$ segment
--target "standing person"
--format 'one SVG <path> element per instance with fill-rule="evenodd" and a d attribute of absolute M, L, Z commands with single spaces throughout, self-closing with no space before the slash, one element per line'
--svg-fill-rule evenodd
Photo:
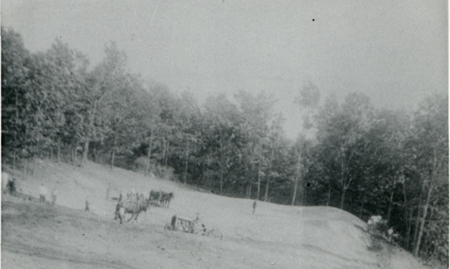
<path fill-rule="evenodd" d="M 89 212 L 90 211 L 88 197 L 86 197 L 85 204 L 85 211 Z"/>
<path fill-rule="evenodd" d="M 388 237 L 388 241 L 391 243 L 392 242 L 392 238 L 394 231 L 392 226 L 387 232 Z"/>
<path fill-rule="evenodd" d="M 51 203 L 53 207 L 54 206 L 57 198 L 58 192 L 57 187 L 55 186 L 52 191 L 51 193 L 51 197 L 52 201 Z"/>
<path fill-rule="evenodd" d="M 107 184 L 106 193 L 106 200 L 109 200 L 110 188 L 110 183 Z"/>
<path fill-rule="evenodd" d="M 253 204 L 253 213 L 251 214 L 254 214 L 256 209 L 257 201 L 255 200 Z"/>
<path fill-rule="evenodd" d="M 47 190 L 45 186 L 44 187 L 43 183 L 41 183 L 40 190 L 40 202 L 45 202 L 46 200 Z"/>
<path fill-rule="evenodd" d="M 7 192 L 8 188 L 8 184 L 11 177 L 9 173 L 5 172 L 2 172 L 1 181 L 2 179 L 2 193 L 5 194 Z"/>
<path fill-rule="evenodd" d="M 176 231 L 176 225 L 177 217 L 178 216 L 174 215 L 171 220 L 171 227 L 172 231 Z"/>
<path fill-rule="evenodd" d="M 15 194 L 16 188 L 16 179 L 10 177 L 8 180 L 7 187 L 7 191 L 8 189 L 11 196 L 14 192 Z"/>

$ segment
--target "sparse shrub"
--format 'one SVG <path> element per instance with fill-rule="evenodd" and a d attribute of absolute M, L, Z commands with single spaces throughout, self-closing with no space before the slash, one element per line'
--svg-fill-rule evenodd
<path fill-rule="evenodd" d="M 172 167 L 162 166 L 156 166 L 153 171 L 154 171 L 155 176 L 156 176 L 162 179 L 174 181 L 175 179 L 174 173 L 174 169 Z"/>
<path fill-rule="evenodd" d="M 136 172 L 140 172 L 144 173 L 146 168 L 147 162 L 147 158 L 143 156 L 141 157 L 140 157 L 135 160 L 133 170 Z"/>
<path fill-rule="evenodd" d="M 174 173 L 174 169 L 172 167 L 162 166 L 151 162 L 150 165 L 149 169 L 149 173 L 157 177 L 162 179 L 174 181 L 175 179 Z M 137 158 L 134 163 L 134 171 L 144 174 L 146 173 L 147 165 L 147 158 L 143 156 L 138 158 Z"/>

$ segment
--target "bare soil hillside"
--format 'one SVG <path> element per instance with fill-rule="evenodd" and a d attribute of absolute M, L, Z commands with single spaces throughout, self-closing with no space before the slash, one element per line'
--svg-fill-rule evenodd
<path fill-rule="evenodd" d="M 44 184 L 50 192 L 56 185 L 59 193 L 55 207 L 22 197 L 12 197 L 6 194 L 2 198 L 2 267 L 7 268 L 425 268 L 411 254 L 385 242 L 370 238 L 365 223 L 347 212 L 332 207 L 294 207 L 258 202 L 255 214 L 251 214 L 253 200 L 230 198 L 197 191 L 155 178 L 150 178 L 128 171 L 116 168 L 112 170 L 90 162 L 83 168 L 41 161 L 37 166 L 34 176 L 28 176 L 17 183 L 21 192 L 32 197 L 38 197 L 40 183 Z M 114 218 L 115 201 L 111 199 L 132 188 L 147 195 L 151 189 L 174 192 L 175 198 L 168 208 L 153 207 L 139 216 L 138 223 L 127 223 L 120 225 Z M 222 233 L 223 239 L 163 230 L 173 214 L 194 219 L 197 213 L 207 228 L 214 228 Z M 89 202 L 91 212 L 84 212 L 86 198 Z"/>

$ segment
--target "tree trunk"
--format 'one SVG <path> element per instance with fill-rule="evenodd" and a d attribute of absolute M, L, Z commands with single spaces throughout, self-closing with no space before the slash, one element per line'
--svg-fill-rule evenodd
<path fill-rule="evenodd" d="M 264 201 L 267 202 L 268 200 L 268 192 L 269 188 L 270 178 L 271 177 L 267 176 L 266 187 L 265 192 L 265 196 Z M 272 152 L 271 161 L 271 168 L 272 170 L 274 166 L 273 164 L 274 158 L 275 160 L 274 151 L 275 153 L 274 148 L 272 144 L 272 149 L 271 154 Z"/>
<path fill-rule="evenodd" d="M 31 164 L 31 160 L 28 158 L 26 158 L 25 161 L 25 175 L 29 175 L 31 169 L 30 168 Z M 24 162 L 22 161 L 21 161 L 22 163 Z"/>
<path fill-rule="evenodd" d="M 412 209 L 408 210 L 410 211 L 409 216 L 408 223 L 407 234 L 406 241 L 407 249 L 410 250 L 411 250 L 410 246 L 410 242 L 411 226 L 413 214 L 413 210 Z"/>
<path fill-rule="evenodd" d="M 299 205 L 303 206 L 305 205 L 306 197 L 306 190 L 303 178 L 300 185 L 301 204 Z"/>
<path fill-rule="evenodd" d="M 389 224 L 390 220 L 392 208 L 393 201 L 394 189 L 391 190 L 391 191 L 389 203 L 388 211 L 387 220 Z"/>
<path fill-rule="evenodd" d="M 145 173 L 145 176 L 148 176 L 149 175 L 150 163 L 152 151 L 153 132 L 153 128 L 152 127 L 151 134 L 149 141 L 149 146 L 147 158 L 147 165 Z"/>
<path fill-rule="evenodd" d="M 361 202 L 361 205 L 358 217 L 361 219 L 362 219 L 362 214 L 364 206 L 364 202 Z"/>
<path fill-rule="evenodd" d="M 31 158 L 32 162 L 32 168 L 31 175 L 34 175 L 36 164 L 36 155 L 37 154 L 33 153 Z M 37 152 L 36 147 L 35 145 L 34 150 L 34 152 Z"/>
<path fill-rule="evenodd" d="M 89 141 L 85 141 L 87 142 L 84 142 L 83 148 L 83 152 L 81 161 L 81 165 L 83 165 L 87 162 L 89 147 L 89 143 L 90 145 Z"/>
<path fill-rule="evenodd" d="M 364 191 L 364 196 L 362 201 L 361 204 L 359 215 L 359 218 L 362 219 L 362 214 L 364 207 L 366 198 L 366 194 Z"/>
<path fill-rule="evenodd" d="M 422 206 L 421 201 L 418 207 L 417 212 L 417 213 L 415 221 L 414 230 L 413 245 L 413 249 L 415 249 L 417 243 L 419 227 L 419 223 L 421 214 L 421 210 Z"/>
<path fill-rule="evenodd" d="M 423 214 L 421 220 L 420 228 L 418 236 L 417 244 L 415 245 L 414 254 L 417 258 L 420 248 L 421 241 L 423 234 L 424 226 L 428 210 L 430 200 L 433 187 L 433 179 L 435 170 L 434 172 L 433 170 L 433 174 L 430 179 L 428 191 Z"/>
<path fill-rule="evenodd" d="M 58 137 L 57 150 L 57 161 L 58 165 L 60 163 L 61 147 L 61 137 Z"/>
<path fill-rule="evenodd" d="M 405 179 L 403 173 L 402 175 L 402 186 L 404 203 L 403 208 L 404 206 L 404 217 L 406 221 L 407 219 L 407 226 L 406 241 L 405 239 L 406 245 L 408 250 L 410 250 L 410 237 L 411 229 L 412 211 L 414 210 L 410 209 L 409 216 L 408 218 L 408 211 L 407 202 L 408 204 L 406 193 Z"/>
<path fill-rule="evenodd" d="M 186 137 L 186 151 L 185 162 L 184 181 L 184 185 L 188 184 L 187 183 L 187 175 L 188 165 L 189 149 L 189 141 Z"/>
<path fill-rule="evenodd" d="M 75 165 L 76 153 L 76 143 L 74 142 L 72 142 L 71 151 L 71 159 L 72 165 Z"/>
<path fill-rule="evenodd" d="M 419 224 L 421 213 L 422 206 L 423 194 L 425 192 L 426 182 L 424 179 L 423 182 L 419 200 L 419 204 L 418 206 L 416 219 L 414 229 L 415 229 L 414 234 L 414 248 L 413 246 L 414 250 L 417 244 L 418 234 L 419 228 Z"/>
<path fill-rule="evenodd" d="M 166 143 L 165 134 L 163 134 L 162 139 L 162 162 L 165 166 L 166 152 Z"/>
<path fill-rule="evenodd" d="M 110 168 L 112 170 L 114 166 L 115 154 L 116 151 L 115 148 L 113 148 L 111 153 L 111 157 Z"/>
<path fill-rule="evenodd" d="M 220 150 L 221 158 L 220 179 L 220 194 L 222 194 L 223 183 L 224 169 L 224 157 L 223 140 L 221 136 Z"/>
<path fill-rule="evenodd" d="M 205 186 L 206 186 L 206 166 L 204 161 L 202 164 L 202 170 L 201 168 L 202 174 L 201 172 L 202 181 L 202 185 Z"/>
<path fill-rule="evenodd" d="M 267 202 L 268 200 L 268 195 L 269 185 L 270 179 L 268 178 L 266 182 L 265 194 L 264 201 Z"/>
<path fill-rule="evenodd" d="M 258 179 L 257 192 L 257 196 L 256 200 L 259 200 L 260 194 L 260 187 L 261 181 L 260 170 L 260 166 L 258 163 Z"/>
<path fill-rule="evenodd" d="M 223 168 L 221 168 L 220 181 L 220 194 L 222 194 L 223 184 Z"/>
<path fill-rule="evenodd" d="M 329 206 L 331 195 L 331 186 L 329 185 L 328 193 L 326 206 Z"/>
<path fill-rule="evenodd" d="M 13 163 L 12 168 L 14 172 L 16 165 L 16 157 L 17 153 L 15 152 L 17 152 L 15 148 L 14 147 L 13 154 Z"/>
<path fill-rule="evenodd" d="M 347 189 L 344 187 L 343 186 L 341 200 L 340 204 L 340 208 L 343 210 L 344 210 L 345 198 L 346 193 Z"/>
<path fill-rule="evenodd" d="M 342 190 L 342 194 L 341 198 L 340 207 L 343 211 L 344 210 L 345 198 L 346 192 L 345 177 L 344 173 L 345 169 L 344 162 L 344 152 L 342 149 L 342 153 L 343 155 L 341 159 L 341 176 Z"/>
<path fill-rule="evenodd" d="M 297 187 L 298 181 L 301 176 L 301 161 L 302 155 L 301 157 L 301 152 L 297 152 L 298 157 L 297 168 L 297 175 L 295 175 L 294 184 L 294 191 L 291 204 L 293 207 L 295 204 L 297 190 Z"/>
<path fill-rule="evenodd" d="M 297 183 L 298 179 L 296 175 L 294 181 L 294 189 L 291 205 L 294 206 L 295 204 L 296 197 L 297 187 Z"/>
<path fill-rule="evenodd" d="M 114 135 L 113 148 L 111 154 L 111 158 L 110 169 L 112 170 L 114 166 L 115 155 L 116 151 L 117 136 L 116 134 Z"/>
<path fill-rule="evenodd" d="M 170 141 L 168 138 L 166 142 L 166 147 L 165 156 L 164 165 L 167 166 L 168 159 L 170 152 Z"/>
<path fill-rule="evenodd" d="M 17 141 L 17 131 L 14 131 L 14 145 L 13 162 L 13 169 L 14 171 L 16 167 L 17 149 L 18 144 Z M 15 93 L 15 103 L 16 107 L 15 114 L 16 122 L 20 121 L 19 120 L 19 113 L 18 96 L 18 89 L 16 86 L 14 91 Z"/>
<path fill-rule="evenodd" d="M 94 127 L 95 115 L 97 106 L 106 95 L 106 91 L 99 99 L 94 101 L 94 105 L 91 112 L 89 126 L 89 133 L 88 137 L 90 135 L 94 132 L 95 126 Z M 89 138 L 85 138 L 88 140 L 84 142 L 84 147 L 81 161 L 81 165 L 85 164 L 88 158 L 89 146 L 90 143 Z M 114 152 L 112 157 L 111 164 L 110 168 L 112 169 L 114 158 L 115 152 Z M 115 146 L 116 141 L 116 137 L 114 143 Z M 116 149 L 112 150 L 115 151 L 115 150 Z"/>

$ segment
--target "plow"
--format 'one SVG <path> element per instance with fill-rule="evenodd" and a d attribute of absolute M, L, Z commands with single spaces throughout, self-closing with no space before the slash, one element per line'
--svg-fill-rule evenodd
<path fill-rule="evenodd" d="M 211 237 L 218 238 L 222 239 L 223 237 L 222 233 L 217 229 L 211 228 L 213 229 L 207 229 L 205 224 L 201 223 L 198 216 L 194 219 L 187 218 L 185 217 L 181 217 L 174 215 L 171 220 L 171 222 L 165 225 L 164 229 L 170 231 L 177 231 Z"/>

